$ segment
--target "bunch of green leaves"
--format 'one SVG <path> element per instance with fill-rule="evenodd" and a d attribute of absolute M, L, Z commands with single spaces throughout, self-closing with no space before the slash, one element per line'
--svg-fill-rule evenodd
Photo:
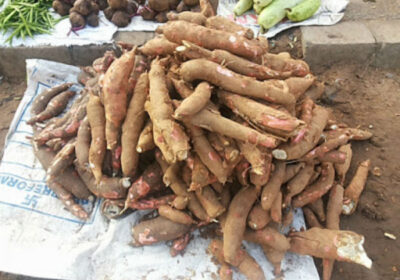
<path fill-rule="evenodd" d="M 11 44 L 14 37 L 25 39 L 26 36 L 33 37 L 33 35 L 38 34 L 50 33 L 54 26 L 59 20 L 54 19 L 50 13 L 49 10 L 52 4 L 52 0 L 11 0 L 9 4 L 4 9 L 0 14 L 0 29 L 5 35 L 10 29 L 11 33 L 10 36 L 5 41 Z"/>

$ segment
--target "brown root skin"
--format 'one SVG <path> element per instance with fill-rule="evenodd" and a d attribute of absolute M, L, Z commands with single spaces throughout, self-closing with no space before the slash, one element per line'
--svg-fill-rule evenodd
<path fill-rule="evenodd" d="M 244 240 L 254 243 L 262 245 L 266 245 L 270 246 L 275 249 L 281 251 L 287 251 L 290 247 L 289 239 L 275 229 L 271 227 L 268 226 L 264 228 L 263 229 L 254 231 L 249 229 L 246 230 L 244 234 Z"/>
<path fill-rule="evenodd" d="M 293 76 L 303 77 L 310 73 L 310 69 L 306 62 L 299 60 L 292 59 L 288 53 L 278 53 L 280 54 L 265 53 L 263 57 L 263 64 L 275 70 L 280 71 L 287 72 L 285 71 L 292 72 Z"/>
<path fill-rule="evenodd" d="M 330 162 L 335 164 L 344 164 L 346 161 L 347 154 L 343 152 L 337 150 L 333 150 L 333 151 L 328 152 L 323 155 L 318 157 L 318 160 L 321 162 Z"/>
<path fill-rule="evenodd" d="M 351 231 L 332 230 L 328 229 L 312 228 L 308 230 L 300 232 L 291 232 L 289 236 L 291 245 L 290 251 L 301 255 L 310 255 L 314 257 L 357 263 L 371 269 L 372 262 L 366 254 L 362 245 L 364 242 L 364 237 Z"/>
<path fill-rule="evenodd" d="M 311 122 L 304 137 L 300 141 L 296 143 L 287 143 L 280 145 L 279 149 L 275 149 L 273 152 L 274 157 L 278 159 L 284 160 L 288 160 L 299 159 L 316 146 L 319 140 L 320 136 L 328 121 L 328 111 L 324 108 L 319 106 L 315 106 L 313 113 L 313 117 Z"/>
<path fill-rule="evenodd" d="M 139 136 L 138 143 L 136 147 L 136 151 L 139 153 L 143 153 L 147 151 L 153 150 L 155 147 L 154 139 L 153 138 L 153 125 L 151 121 L 152 120 L 148 120 L 144 127 Z"/>
<path fill-rule="evenodd" d="M 346 188 L 344 192 L 343 205 L 342 210 L 342 214 L 347 215 L 351 215 L 356 210 L 360 196 L 364 189 L 368 175 L 369 170 L 371 163 L 369 159 L 360 163 L 355 174 L 350 183 Z"/>
<path fill-rule="evenodd" d="M 285 80 L 289 88 L 289 92 L 295 96 L 296 100 L 297 100 L 303 96 L 303 95 L 308 89 L 315 81 L 315 76 L 314 76 L 310 74 L 305 75 L 307 76 L 301 77 L 291 77 Z"/>
<path fill-rule="evenodd" d="M 105 111 L 99 97 L 91 94 L 87 106 L 87 115 L 91 130 L 92 139 L 91 141 L 89 153 L 89 166 L 92 171 L 97 183 L 99 182 L 102 177 L 102 170 L 103 162 L 106 150 L 105 127 L 106 122 L 105 115 Z"/>
<path fill-rule="evenodd" d="M 271 221 L 271 217 L 269 213 L 269 211 L 264 210 L 261 205 L 262 204 L 255 204 L 251 210 L 247 218 L 247 223 L 250 228 L 254 230 L 259 230 L 264 228 Z"/>
<path fill-rule="evenodd" d="M 305 219 L 309 228 L 313 228 L 315 227 L 323 229 L 324 227 L 324 225 L 323 227 L 314 213 L 311 209 L 307 207 L 304 207 L 302 208 Z"/>
<path fill-rule="evenodd" d="M 200 203 L 206 211 L 208 216 L 212 219 L 213 219 L 219 216 L 226 211 L 225 207 L 220 203 L 216 194 L 210 186 L 206 186 L 198 190 L 196 190 L 196 195 Z"/>
<path fill-rule="evenodd" d="M 279 224 L 282 222 L 282 192 L 279 192 L 273 203 L 271 207 L 270 212 L 271 219 L 275 222 Z"/>
<path fill-rule="evenodd" d="M 307 164 L 304 168 L 299 171 L 288 183 L 287 186 L 287 191 L 286 195 L 284 199 L 284 206 L 286 207 L 291 206 L 292 197 L 293 197 L 297 195 L 303 191 L 309 183 L 310 179 L 314 172 L 314 164 Z"/>
<path fill-rule="evenodd" d="M 228 107 L 236 114 L 240 116 L 264 130 L 276 135 L 284 137 L 292 136 L 296 130 L 303 122 L 295 118 L 290 115 L 266 105 L 245 97 L 225 91 L 219 90 L 218 93 L 219 101 L 226 105 Z"/>
<path fill-rule="evenodd" d="M 207 82 L 203 82 L 199 84 L 191 95 L 183 100 L 181 104 L 175 110 L 174 116 L 177 120 L 194 115 L 204 108 L 210 100 L 212 88 Z"/>
<path fill-rule="evenodd" d="M 262 176 L 270 175 L 269 174 L 270 169 L 268 167 L 268 161 L 267 150 L 258 147 L 248 143 L 244 143 L 240 141 L 237 142 L 241 153 L 248 162 L 250 163 L 251 167 L 250 173 L 253 173 Z"/>
<path fill-rule="evenodd" d="M 306 160 L 311 160 L 317 158 L 323 158 L 326 154 L 327 153 L 340 146 L 345 144 L 350 140 L 350 136 L 347 134 L 343 134 L 335 138 L 329 139 L 325 142 L 319 146 L 315 148 L 306 154 L 303 158 Z"/>
<path fill-rule="evenodd" d="M 72 85 L 72 83 L 67 83 L 54 87 L 39 94 L 34 100 L 31 106 L 31 113 L 33 116 L 38 114 L 45 110 L 50 100 L 55 96 L 69 89 Z"/>
<path fill-rule="evenodd" d="M 234 260 L 232 265 L 236 267 L 247 279 L 252 280 L 265 280 L 265 277 L 263 271 L 256 261 L 243 249 L 239 247 L 234 256 Z M 208 248 L 208 252 L 212 254 L 216 258 L 220 264 L 224 264 L 226 260 L 226 256 L 223 249 L 224 243 L 220 240 L 215 239 L 210 242 L 210 244 Z"/>
<path fill-rule="evenodd" d="M 89 216 L 89 214 L 78 204 L 74 201 L 74 198 L 72 194 L 68 191 L 60 184 L 54 181 L 50 180 L 46 182 L 48 183 L 47 184 L 50 189 L 54 191 L 54 192 L 70 213 L 75 216 L 82 220 L 87 220 Z"/>
<path fill-rule="evenodd" d="M 219 269 L 218 274 L 221 280 L 232 280 L 233 272 L 232 268 L 227 263 L 223 263 Z"/>
<path fill-rule="evenodd" d="M 66 190 L 70 192 L 76 197 L 82 199 L 88 199 L 91 195 L 89 191 L 86 187 L 84 183 L 79 176 L 72 167 L 67 167 L 63 172 L 55 177 L 50 177 L 46 179 L 49 181 L 58 183 L 63 186 Z M 33 147 L 35 156 L 36 156 L 44 169 L 47 170 L 51 163 L 55 155 L 54 152 L 45 146 L 38 146 L 37 143 L 33 142 Z"/>
<path fill-rule="evenodd" d="M 175 160 L 186 160 L 190 148 L 189 143 L 189 139 L 179 124 L 172 119 L 173 109 L 166 84 L 166 76 L 161 61 L 156 59 L 152 62 L 149 74 L 150 88 L 150 105 L 154 110 L 151 109 L 151 117 L 153 124 L 153 128 L 156 127 L 160 130 L 168 146 L 169 146 L 173 153 Z"/>
<path fill-rule="evenodd" d="M 113 51 L 106 51 L 103 57 L 98 58 L 93 61 L 92 65 L 94 69 L 97 73 L 102 74 L 106 73 L 106 72 L 110 66 L 114 61 L 116 59 L 115 55 Z"/>
<path fill-rule="evenodd" d="M 286 166 L 285 175 L 283 179 L 283 183 L 286 183 L 296 176 L 305 166 L 306 164 L 303 162 L 298 162 L 300 163 L 290 164 L 289 164 Z"/>
<path fill-rule="evenodd" d="M 191 211 L 194 216 L 203 221 L 208 221 L 209 218 L 206 212 L 198 200 L 196 196 L 193 192 L 187 192 L 187 185 L 179 178 L 178 173 L 181 167 L 177 164 L 174 164 L 168 167 L 164 170 L 163 163 L 160 164 L 164 171 L 164 175 L 163 180 L 165 185 L 169 186 L 176 195 L 180 196 L 184 196 L 189 198 L 189 200 L 187 208 Z M 160 157 L 156 155 L 157 161 L 160 162 Z"/>
<path fill-rule="evenodd" d="M 185 234 L 189 231 L 190 227 L 189 225 L 182 224 L 176 223 L 170 220 L 160 216 L 159 217 L 141 222 L 133 227 L 132 231 L 133 233 L 133 245 L 136 246 L 150 245 L 159 242 L 172 240 L 176 239 Z"/>
<path fill-rule="evenodd" d="M 37 122 L 42 122 L 46 120 L 56 116 L 63 112 L 67 105 L 69 100 L 75 95 L 75 92 L 71 91 L 65 91 L 52 98 L 46 107 L 46 109 L 38 114 L 32 117 L 27 123 L 31 125 Z"/>
<path fill-rule="evenodd" d="M 226 65 L 226 67 L 236 73 L 244 75 L 244 76 L 253 77 L 259 80 L 274 79 L 280 79 L 290 77 L 291 73 L 289 72 L 281 72 L 273 70 L 263 65 L 257 64 L 239 56 L 233 54 L 227 51 L 218 49 L 211 51 L 194 44 L 187 41 L 183 41 L 183 46 L 180 46 L 176 49 L 177 53 L 189 59 L 198 59 L 203 58 L 217 63 Z"/>
<path fill-rule="evenodd" d="M 300 194 L 293 198 L 292 202 L 292 206 L 295 208 L 304 206 L 322 197 L 326 193 L 327 193 L 332 186 L 333 185 L 335 172 L 331 163 L 323 163 L 322 168 L 321 175 L 317 182 L 305 188 L 305 190 Z"/>
<path fill-rule="evenodd" d="M 269 181 L 264 187 L 261 196 L 261 204 L 263 209 L 267 211 L 270 210 L 280 190 L 282 183 L 283 177 L 285 173 L 286 166 L 285 162 L 280 161 L 275 164 L 275 169 L 271 176 L 270 180 Z"/>
<path fill-rule="evenodd" d="M 190 125 L 187 125 L 192 140 L 193 148 L 203 163 L 210 171 L 212 173 L 216 176 L 219 182 L 224 183 L 226 182 L 227 178 L 222 162 L 222 160 L 218 154 L 213 148 L 204 134 L 203 130 L 198 127 Z"/>
<path fill-rule="evenodd" d="M 335 163 L 334 165 L 337 176 L 339 178 L 339 182 L 342 184 L 344 183 L 345 177 L 350 167 L 352 157 L 352 153 L 351 144 L 349 143 L 350 144 L 342 145 L 338 150 L 338 151 L 344 153 L 346 156 L 346 158 L 344 162 L 342 163 Z"/>
<path fill-rule="evenodd" d="M 131 209 L 138 210 L 152 210 L 157 209 L 162 206 L 165 205 L 169 205 L 176 197 L 176 195 L 166 195 L 159 197 L 155 198 L 139 199 L 141 200 L 131 202 L 129 206 Z"/>
<path fill-rule="evenodd" d="M 183 255 L 185 249 L 190 241 L 190 233 L 187 233 L 182 236 L 174 240 L 170 249 L 170 255 L 173 257 L 177 256 L 179 254 Z"/>
<path fill-rule="evenodd" d="M 178 44 L 182 44 L 182 41 L 188 41 L 208 49 L 223 49 L 237 55 L 249 58 L 253 58 L 265 53 L 265 49 L 259 45 L 258 41 L 249 40 L 241 36 L 227 32 L 208 28 L 184 21 L 171 21 L 156 30 L 156 32 L 164 34 L 167 38 L 169 40 Z"/>
<path fill-rule="evenodd" d="M 173 54 L 178 46 L 178 45 L 169 41 L 162 35 L 160 35 L 148 41 L 141 47 L 138 50 L 142 53 L 147 56 L 162 56 L 173 55 Z"/>
<path fill-rule="evenodd" d="M 119 9 L 123 9 L 127 7 L 128 3 L 128 1 L 126 0 L 108 0 L 108 4 L 111 8 L 115 10 Z"/>
<path fill-rule="evenodd" d="M 212 17 L 216 16 L 216 12 L 211 4 L 209 0 L 199 0 L 199 4 L 200 6 L 201 12 L 204 16 L 208 18 L 208 17 Z"/>
<path fill-rule="evenodd" d="M 205 25 L 207 19 L 202 13 L 198 13 L 189 11 L 183 11 L 185 12 L 177 13 L 173 12 L 169 12 L 167 15 L 168 20 L 172 21 L 177 20 L 185 21 L 199 25 Z"/>
<path fill-rule="evenodd" d="M 78 173 L 80 177 L 84 182 L 88 189 L 95 195 L 102 198 L 111 199 L 121 199 L 126 197 L 127 189 L 130 185 L 130 181 L 129 178 L 123 178 L 115 177 L 111 178 L 103 175 L 98 184 L 96 181 L 92 173 L 83 166 L 82 167 L 76 159 L 74 162 L 75 168 Z"/>
<path fill-rule="evenodd" d="M 230 204 L 227 212 L 227 216 L 225 224 L 223 231 L 223 249 L 225 261 L 235 266 L 241 264 L 236 260 L 236 255 L 240 248 L 243 239 L 243 235 L 245 231 L 246 225 L 247 216 L 251 209 L 258 196 L 258 192 L 256 188 L 252 187 L 248 187 L 246 188 L 242 188 L 233 198 Z"/>
<path fill-rule="evenodd" d="M 210 183 L 210 173 L 207 168 L 202 162 L 201 159 L 197 156 L 195 156 L 194 159 L 193 164 L 193 168 L 191 177 L 191 181 L 189 189 L 189 191 L 195 191 L 202 188 L 206 186 Z"/>
<path fill-rule="evenodd" d="M 205 24 L 206 27 L 210 28 L 234 33 L 238 35 L 243 36 L 250 40 L 254 38 L 254 34 L 252 30 L 250 28 L 246 28 L 241 25 L 237 24 L 233 21 L 222 16 L 211 16 L 213 17 L 208 17 Z"/>
<path fill-rule="evenodd" d="M 158 163 L 154 162 L 155 163 L 149 165 L 144 171 L 142 175 L 135 181 L 129 189 L 125 204 L 128 208 L 131 203 L 140 199 L 150 194 L 155 193 L 161 191 L 164 187 L 162 180 L 162 170 Z"/>
<path fill-rule="evenodd" d="M 195 222 L 188 214 L 180 210 L 175 209 L 170 206 L 166 205 L 161 205 L 158 209 L 159 215 L 177 223 L 189 225 L 194 224 Z"/>
<path fill-rule="evenodd" d="M 317 216 L 319 220 L 319 221 L 324 222 L 326 221 L 326 216 L 325 212 L 324 203 L 322 199 L 323 198 L 320 198 L 313 202 L 308 204 L 308 206 Z M 332 188 L 331 191 L 332 193 Z"/>
<path fill-rule="evenodd" d="M 188 97 L 193 93 L 193 89 L 188 86 L 190 85 L 182 80 L 171 79 L 175 89 L 180 96 L 184 99 Z"/>
<path fill-rule="evenodd" d="M 139 160 L 139 155 L 136 149 L 141 131 L 144 124 L 145 118 L 144 104 L 148 95 L 149 89 L 149 82 L 147 73 L 143 73 L 139 78 L 134 90 L 134 94 L 130 101 L 125 120 L 122 126 L 121 143 L 122 148 L 121 157 L 121 162 L 122 172 L 124 176 L 133 178 L 137 172 Z"/>
<path fill-rule="evenodd" d="M 261 99 L 274 103 L 282 104 L 288 106 L 293 106 L 295 102 L 295 97 L 289 91 L 289 89 L 285 81 L 277 80 L 258 81 L 253 78 L 238 74 L 214 62 L 204 59 L 195 59 L 183 63 L 181 66 L 180 73 L 185 81 L 190 82 L 197 80 L 204 80 L 209 82 L 224 89 L 238 94 Z M 200 69 L 207 69 L 207 71 L 203 71 Z"/>
<path fill-rule="evenodd" d="M 114 151 L 116 149 L 119 141 L 120 129 L 122 122 L 126 115 L 127 109 L 127 100 L 129 85 L 129 77 L 133 68 L 136 49 L 132 49 L 134 50 L 127 52 L 113 62 L 106 72 L 102 81 L 104 105 L 106 121 L 106 128 L 105 132 L 107 145 L 107 149 Z"/>
<path fill-rule="evenodd" d="M 55 156 L 52 161 L 50 165 L 47 169 L 47 176 L 51 177 L 58 176 L 58 174 L 62 173 L 66 168 L 72 164 L 75 157 L 75 149 L 76 141 L 72 140 L 66 144 Z"/>
<path fill-rule="evenodd" d="M 329 198 L 327 207 L 326 228 L 330 229 L 340 230 L 340 217 L 342 210 L 344 189 L 341 185 L 337 184 L 330 190 Z M 330 280 L 332 273 L 334 264 L 334 260 L 324 259 L 323 262 L 323 280 Z"/>
<path fill-rule="evenodd" d="M 205 108 L 195 115 L 190 118 L 190 124 L 201 127 L 210 131 L 218 133 L 234 139 L 243 141 L 244 142 L 263 146 L 269 148 L 275 148 L 278 144 L 278 140 L 271 136 L 265 133 L 261 133 L 251 128 L 242 125 L 236 122 L 224 117 L 219 114 L 208 108 Z"/>
<path fill-rule="evenodd" d="M 171 204 L 172 207 L 179 210 L 182 210 L 186 208 L 188 204 L 189 200 L 190 199 L 186 196 L 177 196 Z"/>
<path fill-rule="evenodd" d="M 69 4 L 59 0 L 55 0 L 57 1 L 53 1 L 52 6 L 52 7 L 55 11 L 57 13 L 61 16 L 65 16 L 69 14 L 69 11 L 72 7 L 73 6 Z"/>
<path fill-rule="evenodd" d="M 269 262 L 273 265 L 274 269 L 274 274 L 275 276 L 279 276 L 281 273 L 281 263 L 285 256 L 286 251 L 279 251 L 267 245 L 261 246 L 261 247 L 265 255 Z"/>

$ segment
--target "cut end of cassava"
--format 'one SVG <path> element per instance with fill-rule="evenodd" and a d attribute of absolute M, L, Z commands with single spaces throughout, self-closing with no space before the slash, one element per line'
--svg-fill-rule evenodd
<path fill-rule="evenodd" d="M 186 51 L 187 47 L 183 45 L 176 47 L 175 51 L 176 50 L 178 52 L 182 52 Z"/>
<path fill-rule="evenodd" d="M 125 188 L 129 188 L 131 186 L 131 182 L 130 178 L 126 177 L 124 178 L 122 178 L 121 181 L 123 187 Z"/>
<path fill-rule="evenodd" d="M 143 149 L 141 147 L 137 147 L 136 151 L 139 153 L 142 153 Z"/>
<path fill-rule="evenodd" d="M 272 153 L 273 157 L 279 160 L 286 160 L 288 156 L 287 155 L 286 151 L 281 149 L 276 149 L 272 151 Z"/>
<path fill-rule="evenodd" d="M 353 201 L 350 201 L 346 203 L 343 203 L 342 210 L 342 214 L 344 215 L 348 215 L 352 214 L 356 205 L 357 204 Z"/>
<path fill-rule="evenodd" d="M 369 269 L 372 267 L 372 260 L 368 256 L 365 251 L 363 247 L 364 237 L 357 234 L 344 233 L 338 236 L 338 247 L 337 252 L 339 256 L 343 258 L 364 266 Z"/>
<path fill-rule="evenodd" d="M 184 150 L 185 151 L 179 151 L 176 156 L 178 157 L 176 158 L 180 161 L 186 160 L 188 156 L 188 151 Z"/>

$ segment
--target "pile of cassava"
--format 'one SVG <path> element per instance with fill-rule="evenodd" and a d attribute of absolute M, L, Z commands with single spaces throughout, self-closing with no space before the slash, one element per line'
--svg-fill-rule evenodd
<path fill-rule="evenodd" d="M 36 156 L 47 171 L 47 183 L 71 213 L 84 220 L 88 218 L 88 214 L 73 198 L 103 198 L 101 209 L 106 218 L 115 218 L 130 211 L 153 209 L 156 216 L 140 222 L 133 227 L 133 246 L 141 246 L 172 240 L 171 256 L 182 253 L 194 230 L 210 225 L 218 225 L 217 238 L 211 242 L 208 249 L 220 265 L 221 279 L 231 279 L 233 268 L 250 279 L 264 279 L 264 272 L 242 245 L 243 240 L 259 244 L 274 267 L 276 276 L 281 274 L 280 263 L 287 251 L 323 259 L 324 278 L 329 280 L 335 260 L 351 262 L 371 267 L 371 263 L 362 246 L 365 237 L 351 231 L 339 230 L 340 214 L 348 215 L 354 212 L 367 178 L 370 160 L 362 161 L 349 185 L 343 185 L 352 157 L 350 140 L 365 140 L 373 136 L 369 132 L 349 127 L 335 119 L 327 108 L 318 105 L 318 99 L 324 91 L 323 83 L 317 81 L 304 61 L 293 59 L 288 53 L 268 54 L 268 42 L 262 37 L 254 38 L 251 31 L 221 17 L 209 17 L 199 25 L 187 17 L 168 22 L 157 30 L 158 35 L 141 47 L 121 45 L 123 53 L 118 59 L 111 51 L 95 61 L 92 66 L 83 68 L 79 79 L 85 86 L 63 117 L 57 117 L 75 93 L 69 90 L 72 84 L 63 84 L 40 94 L 32 104 L 33 143 Z M 295 208 L 302 208 L 310 229 L 283 234 L 280 229 L 291 224 Z"/>

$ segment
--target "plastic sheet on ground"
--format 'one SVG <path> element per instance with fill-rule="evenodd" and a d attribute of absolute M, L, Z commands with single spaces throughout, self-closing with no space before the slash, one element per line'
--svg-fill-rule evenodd
<path fill-rule="evenodd" d="M 68 18 L 61 20 L 55 27 L 51 34 L 42 34 L 36 35 L 32 38 L 26 38 L 25 40 L 18 38 L 13 38 L 12 46 L 38 46 L 42 45 L 61 46 L 112 43 L 113 36 L 118 31 L 154 31 L 160 24 L 153 21 L 144 21 L 141 16 L 134 16 L 131 22 L 126 28 L 119 28 L 105 18 L 103 12 L 99 13 L 99 26 L 94 28 L 88 26 L 83 29 L 76 32 L 70 32 L 70 23 Z M 310 25 L 332 25 L 340 21 L 344 15 L 343 11 L 348 4 L 348 0 L 322 0 L 321 7 L 313 17 L 305 21 L 296 23 L 288 21 L 279 24 L 269 30 L 264 36 L 271 37 L 282 31 L 295 26 Z M 236 22 L 251 28 L 258 34 L 260 29 L 257 23 L 257 16 L 253 10 L 243 15 L 236 18 Z M 232 10 L 238 0 L 219 0 L 218 14 L 234 19 Z M 5 41 L 11 33 L 11 30 L 5 34 L 0 33 L 0 46 L 11 46 Z M 54 14 L 56 18 L 59 16 Z"/>
<path fill-rule="evenodd" d="M 310 18 L 304 21 L 298 22 L 293 22 L 289 20 L 280 23 L 271 28 L 263 35 L 270 38 L 283 31 L 296 26 L 319 25 L 332 25 L 337 23 L 344 17 L 344 10 L 349 2 L 349 0 L 321 0 L 321 6 L 317 12 Z M 251 28 L 256 34 L 260 34 L 260 28 L 257 22 L 257 15 L 252 9 L 241 16 L 234 18 L 233 10 L 238 0 L 219 0 L 218 14 L 233 19 L 238 23 Z"/>
<path fill-rule="evenodd" d="M 45 183 L 45 173 L 37 159 L 35 159 L 29 138 L 32 134 L 32 129 L 25 123 L 30 117 L 30 106 L 35 96 L 46 88 L 65 82 L 76 82 L 77 67 L 49 61 L 32 59 L 27 61 L 28 84 L 27 89 L 12 122 L 7 139 L 3 158 L 0 165 L 0 271 L 47 278 L 87 280 L 111 279 L 115 280 L 136 279 L 210 279 L 217 274 L 217 267 L 205 252 L 210 240 L 200 236 L 198 231 L 194 232 L 195 238 L 190 242 L 185 254 L 174 258 L 170 257 L 168 245 L 164 244 L 135 248 L 129 245 L 131 241 L 131 228 L 144 214 L 143 210 L 136 212 L 120 220 L 107 221 L 99 211 L 99 200 L 93 205 L 87 201 L 78 201 L 87 209 L 92 211 L 90 218 L 86 223 L 81 222 L 64 209 L 61 203 Z M 312 257 L 287 254 L 283 264 L 285 279 L 301 279 L 308 280 L 319 279 Z M 258 260 L 268 279 L 272 279 L 272 266 L 268 263 L 259 247 L 246 243 L 249 253 Z M 304 220 L 301 211 L 297 210 L 293 227 L 298 229 L 304 226 Z M 234 279 L 243 279 L 236 273 Z"/>

